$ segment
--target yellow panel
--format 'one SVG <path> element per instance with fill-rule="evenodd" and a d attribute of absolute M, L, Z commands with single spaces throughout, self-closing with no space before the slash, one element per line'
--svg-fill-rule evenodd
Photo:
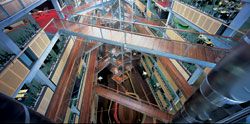
<path fill-rule="evenodd" d="M 162 103 L 163 107 L 166 108 L 167 106 L 167 105 L 160 91 L 159 90 L 156 92 L 158 97 L 159 98 L 161 103 Z"/>
<path fill-rule="evenodd" d="M 29 73 L 29 69 L 25 66 L 17 59 L 16 59 L 3 70 L 0 75 L 0 92 L 4 93 L 5 94 L 10 96 L 13 95 L 13 94 L 23 81 L 28 74 Z"/>
<path fill-rule="evenodd" d="M 135 0 L 135 3 L 140 10 L 141 12 L 145 12 L 146 7 L 143 3 L 138 0 Z"/>
<path fill-rule="evenodd" d="M 208 17 L 205 23 L 204 23 L 203 28 L 205 31 L 209 31 L 208 30 L 212 24 L 212 20 L 209 18 Z"/>
<path fill-rule="evenodd" d="M 186 17 L 190 20 L 192 20 L 194 15 L 194 11 L 190 10 L 190 12 L 188 16 Z"/>
<path fill-rule="evenodd" d="M 158 59 L 157 63 L 159 67 L 163 73 L 164 75 L 168 80 L 175 91 L 177 91 L 179 89 L 175 83 L 175 82 L 166 70 L 165 68 L 164 70 L 164 68 L 160 61 Z"/>
<path fill-rule="evenodd" d="M 208 28 L 209 31 L 207 32 L 214 34 L 218 31 L 222 24 L 222 23 L 215 21 L 214 21 L 212 25 L 211 25 L 209 30 Z"/>
<path fill-rule="evenodd" d="M 149 10 L 147 10 L 147 16 L 151 18 L 152 14 L 153 13 Z"/>
<path fill-rule="evenodd" d="M 49 45 L 50 41 L 48 37 L 44 31 L 41 31 L 41 38 L 45 41 L 43 42 L 47 45 Z"/>
<path fill-rule="evenodd" d="M 79 123 L 78 120 L 79 122 L 79 117 L 78 114 L 75 118 L 75 123 Z"/>
<path fill-rule="evenodd" d="M 190 76 L 189 75 L 177 61 L 173 59 L 170 59 L 170 61 L 174 64 L 176 68 L 182 75 L 185 79 L 186 80 L 188 80 Z"/>
<path fill-rule="evenodd" d="M 39 39 L 39 42 L 37 42 L 39 46 L 42 50 L 42 52 L 46 49 L 47 45 L 48 44 L 45 44 L 41 37 L 37 38 Z"/>
<path fill-rule="evenodd" d="M 47 88 L 43 97 L 38 107 L 37 112 L 38 112 L 43 115 L 45 115 L 46 112 L 52 97 L 54 93 L 50 88 Z"/>
<path fill-rule="evenodd" d="M 58 84 L 60 78 L 65 65 L 71 50 L 73 46 L 74 42 L 73 40 L 70 40 L 61 58 L 60 62 L 59 62 L 57 67 L 52 77 L 52 81 L 57 85 L 57 82 Z"/>
<path fill-rule="evenodd" d="M 222 24 L 222 23 L 215 19 L 205 14 L 190 7 L 184 4 L 177 1 L 174 2 L 173 10 L 177 13 L 182 16 L 189 21 L 198 26 L 202 29 L 212 34 L 216 34 L 216 33 Z"/>
<path fill-rule="evenodd" d="M 4 82 L 0 80 L 0 92 L 6 95 L 11 96 L 12 96 L 15 91 L 15 89 L 14 89 L 9 86 L 5 84 L 7 83 L 4 83 Z"/>
<path fill-rule="evenodd" d="M 166 30 L 166 33 L 168 37 L 172 40 L 181 41 L 185 42 L 185 40 L 179 35 L 174 31 L 172 30 Z"/>
<path fill-rule="evenodd" d="M 171 100 L 172 98 L 170 94 L 168 89 L 167 88 L 165 84 L 162 80 L 159 74 L 157 74 L 159 73 L 155 71 L 154 74 L 156 78 L 159 83 L 165 94 L 167 99 Z"/>
<path fill-rule="evenodd" d="M 71 110 L 68 106 L 67 110 L 64 121 L 64 123 L 68 123 L 69 122 L 70 112 L 71 114 Z"/>
<path fill-rule="evenodd" d="M 174 1 L 173 10 L 173 11 L 178 12 L 179 7 L 178 9 L 178 3 Z"/>
<path fill-rule="evenodd" d="M 23 64 L 18 60 L 16 60 L 14 64 L 12 64 L 14 65 L 9 68 L 20 77 L 21 77 L 22 80 L 24 80 L 24 78 L 28 75 L 29 71 L 29 69 Z"/>
<path fill-rule="evenodd" d="M 202 28 L 205 21 L 206 21 L 206 17 L 202 15 L 201 15 L 197 23 L 198 26 Z"/>
<path fill-rule="evenodd" d="M 192 22 L 195 24 L 196 24 L 200 17 L 200 14 L 197 12 L 193 11 L 194 15 L 191 21 Z"/>
<path fill-rule="evenodd" d="M 184 12 L 184 16 L 185 18 L 189 18 L 189 13 L 191 12 L 192 13 L 190 9 L 187 7 Z"/>
<path fill-rule="evenodd" d="M 148 75 L 149 77 L 151 75 L 150 72 L 147 67 L 144 61 L 143 60 L 142 58 L 141 61 L 141 62 L 144 68 Z"/>

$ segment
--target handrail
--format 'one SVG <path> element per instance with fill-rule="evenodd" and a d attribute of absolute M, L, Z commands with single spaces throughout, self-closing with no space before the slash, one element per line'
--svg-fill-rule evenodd
<path fill-rule="evenodd" d="M 168 30 L 171 30 L 183 32 L 187 32 L 193 34 L 200 34 L 214 37 L 221 38 L 226 38 L 231 40 L 235 40 L 234 37 L 226 36 L 224 36 L 213 34 L 208 33 L 204 32 L 197 32 L 189 30 L 178 29 L 169 27 L 165 26 L 167 27 L 158 26 L 156 25 L 146 24 L 138 22 L 134 22 L 122 20 L 115 19 L 109 18 L 100 17 L 96 16 L 88 15 L 83 14 L 83 15 L 74 14 L 70 14 L 64 13 L 66 15 L 72 15 L 85 17 L 89 18 L 93 18 L 105 20 L 109 20 L 110 22 L 115 21 L 117 21 L 123 23 L 128 23 L 132 25 L 136 25 L 147 26 L 157 28 Z M 244 32 L 239 32 L 238 30 L 234 30 L 236 31 L 243 35 L 243 36 L 246 35 Z M 226 26 L 232 29 L 233 31 L 234 29 L 229 26 Z M 240 43 L 239 40 L 238 43 Z"/>
<path fill-rule="evenodd" d="M 124 32 L 126 36 L 126 33 L 137 35 L 140 35 L 141 36 L 153 38 L 165 40 L 178 43 L 179 44 L 181 44 L 192 45 L 192 44 L 197 46 L 204 47 L 209 49 L 218 50 L 223 50 L 227 52 L 228 52 L 232 51 L 228 49 L 218 48 L 213 47 L 205 46 L 201 44 L 193 43 L 185 42 L 181 42 L 177 40 L 168 39 L 160 37 L 146 35 L 141 33 L 134 32 L 118 29 L 112 28 L 103 26 L 99 26 L 91 24 L 81 23 L 67 20 L 55 19 L 54 20 L 64 21 L 71 23 L 83 25 L 95 27 L 105 29 L 117 31 L 122 32 Z"/>

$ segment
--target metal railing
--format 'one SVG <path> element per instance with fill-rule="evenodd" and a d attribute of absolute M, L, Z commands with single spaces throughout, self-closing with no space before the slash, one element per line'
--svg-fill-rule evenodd
<path fill-rule="evenodd" d="M 98 20 L 103 24 L 107 24 L 104 26 L 99 26 L 102 27 L 110 28 L 114 29 L 119 30 L 121 29 L 118 29 L 111 26 L 113 25 L 106 25 L 109 24 L 118 22 L 122 25 L 129 25 L 134 26 L 136 25 L 144 27 L 148 27 L 161 30 L 171 30 L 175 31 L 184 32 L 188 34 L 188 35 L 192 35 L 196 34 L 200 35 L 200 34 L 205 36 L 210 37 L 216 38 L 221 41 L 226 43 L 227 44 L 232 43 L 236 46 L 243 43 L 241 40 L 246 34 L 246 33 L 240 31 L 233 28 L 229 26 L 224 24 L 223 26 L 227 27 L 227 29 L 229 29 L 233 31 L 235 31 L 236 36 L 232 37 L 227 36 L 223 36 L 214 34 L 204 33 L 193 31 L 181 29 L 175 29 L 175 28 L 159 26 L 148 24 L 137 22 L 126 21 L 115 19 L 99 17 L 98 16 L 82 15 L 73 14 L 63 13 L 67 16 L 68 15 L 81 16 L 86 21 L 82 21 L 84 22 L 79 24 L 82 24 L 95 26 L 97 25 L 93 24 L 91 20 Z M 140 33 L 133 31 L 129 31 L 135 34 L 140 34 Z M 123 30 L 121 30 L 121 31 L 125 31 Z M 146 34 L 141 34 L 144 35 Z M 75 23 L 77 23 L 76 21 Z"/>

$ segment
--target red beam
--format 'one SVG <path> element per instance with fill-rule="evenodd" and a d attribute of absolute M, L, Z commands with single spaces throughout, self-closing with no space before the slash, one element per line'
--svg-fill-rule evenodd
<path fill-rule="evenodd" d="M 95 88 L 94 89 L 96 94 L 103 97 L 118 103 L 129 108 L 147 115 L 151 117 L 153 117 L 163 121 L 164 122 L 168 123 L 171 122 L 172 118 L 172 115 L 164 112 L 160 110 L 155 107 L 151 106 L 147 104 L 133 99 L 115 92 L 115 91 L 108 89 L 105 88 L 101 86 L 95 86 Z"/>

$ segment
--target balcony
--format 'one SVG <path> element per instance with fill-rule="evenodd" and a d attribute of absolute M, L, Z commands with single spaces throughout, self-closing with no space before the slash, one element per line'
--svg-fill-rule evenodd
<path fill-rule="evenodd" d="M 28 7 L 32 4 L 39 1 L 40 0 L 1 0 L 0 5 L 0 21 L 1 21 L 15 14 L 23 9 L 27 8 Z"/>
<path fill-rule="evenodd" d="M 242 4 L 240 0 L 216 0 L 218 1 L 212 0 L 179 0 L 182 2 L 192 7 L 193 8 L 197 9 L 197 10 L 207 14 L 222 21 L 227 24 L 231 22 L 240 10 L 242 6 Z"/>

